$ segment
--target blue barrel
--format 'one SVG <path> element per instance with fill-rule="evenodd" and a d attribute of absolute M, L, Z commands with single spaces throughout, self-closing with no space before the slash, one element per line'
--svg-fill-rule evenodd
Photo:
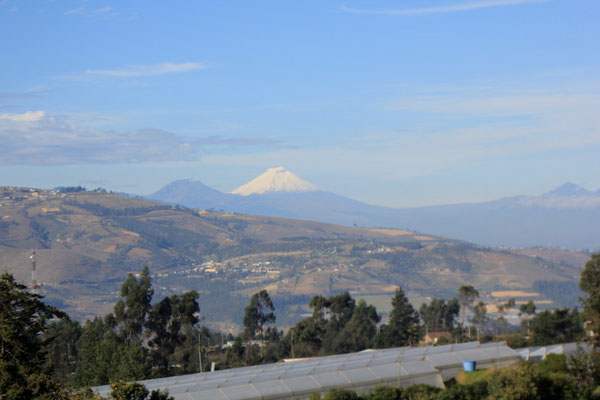
<path fill-rule="evenodd" d="M 472 372 L 476 370 L 476 361 L 464 361 L 463 364 L 463 369 L 467 372 Z"/>

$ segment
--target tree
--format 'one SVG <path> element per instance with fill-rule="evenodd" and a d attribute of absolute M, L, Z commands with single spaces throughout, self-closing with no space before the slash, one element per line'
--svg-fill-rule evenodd
<path fill-rule="evenodd" d="M 586 340 L 590 341 L 597 348 L 600 344 L 600 252 L 592 255 L 586 264 L 580 278 L 580 287 L 588 296 L 582 300 L 584 308 L 584 317 L 588 321 L 587 328 L 594 334 L 590 335 L 586 335 Z"/>
<path fill-rule="evenodd" d="M 579 340 L 583 333 L 583 327 L 581 315 L 576 309 L 570 310 L 567 307 L 562 309 L 556 309 L 552 312 L 547 310 L 537 313 L 530 323 L 530 327 L 533 334 L 531 339 L 534 345 L 546 345 L 560 343 L 567 343 Z"/>
<path fill-rule="evenodd" d="M 150 348 L 150 356 L 152 364 L 159 374 L 167 374 L 170 366 L 169 360 L 169 356 L 174 353 L 176 347 L 179 342 L 179 327 L 175 327 L 170 324 L 172 313 L 172 299 L 167 297 L 152 306 L 147 323 L 149 339 L 148 344 Z"/>
<path fill-rule="evenodd" d="M 375 307 L 363 301 L 359 301 L 358 305 L 347 291 L 327 298 L 323 296 L 315 296 L 310 300 L 309 305 L 313 310 L 312 315 L 298 322 L 285 336 L 279 343 L 279 353 L 283 355 L 288 354 L 294 357 L 306 357 L 319 355 L 338 354 L 363 350 L 375 343 L 374 338 L 381 335 L 377 334 L 377 324 L 381 319 Z M 385 347 L 384 341 L 380 346 Z"/>
<path fill-rule="evenodd" d="M 117 302 L 114 308 L 114 313 L 117 322 L 121 324 L 120 333 L 123 338 L 129 342 L 139 339 L 141 335 L 146 321 L 147 315 L 151 308 L 151 303 L 154 292 L 151 286 L 151 279 L 148 267 L 145 266 L 141 272 L 140 279 L 136 279 L 134 275 L 130 273 L 121 287 L 121 295 L 122 299 Z"/>
<path fill-rule="evenodd" d="M 324 296 L 318 295 L 310 299 L 309 306 L 313 309 L 312 316 L 304 319 L 295 325 L 290 331 L 288 335 L 289 337 L 291 356 L 295 357 L 299 355 L 304 357 L 318 354 L 322 347 L 326 329 L 327 320 L 325 315 L 327 307 L 329 306 L 328 300 Z"/>
<path fill-rule="evenodd" d="M 472 318 L 472 322 L 476 325 L 477 329 L 477 339 L 480 340 L 481 328 L 484 326 L 488 319 L 487 314 L 487 308 L 484 302 L 480 301 L 474 306 L 473 312 L 474 314 Z"/>
<path fill-rule="evenodd" d="M 521 305 L 519 309 L 519 315 L 521 318 L 524 314 L 525 315 L 526 327 L 528 337 L 530 334 L 530 321 L 534 314 L 535 316 L 536 308 L 535 304 L 531 299 L 529 302 L 525 304 L 521 304 Z M 525 321 L 522 321 L 522 328 L 523 326 L 523 322 Z"/>
<path fill-rule="evenodd" d="M 497 319 L 497 329 L 499 330 L 506 331 L 508 326 L 508 321 L 507 323 L 505 316 L 504 318 L 505 312 L 506 312 L 511 308 L 515 306 L 516 303 L 514 298 L 510 298 L 507 302 L 499 305 L 497 307 L 499 315 Z"/>
<path fill-rule="evenodd" d="M 245 308 L 245 312 L 243 322 L 247 339 L 247 358 L 249 355 L 250 347 L 250 341 L 258 336 L 262 343 L 264 336 L 264 325 L 275 322 L 276 318 L 275 314 L 273 312 L 275 308 L 271 299 L 267 291 L 263 289 L 251 297 L 249 305 Z M 261 358 L 263 353 L 263 346 L 261 346 Z"/>
<path fill-rule="evenodd" d="M 378 347 L 395 347 L 411 345 L 417 343 L 421 336 L 420 321 L 419 315 L 414 309 L 408 300 L 402 288 L 398 287 L 392 300 L 392 309 L 390 313 L 389 325 L 382 325 L 378 336 L 375 340 Z"/>
<path fill-rule="evenodd" d="M 312 315 L 300 321 L 289 331 L 280 343 L 292 357 L 303 357 L 328 354 L 336 354 L 363 350 L 372 344 L 377 331 L 377 324 L 380 318 L 375 307 L 361 300 L 357 306 L 355 301 L 347 291 L 327 298 L 323 296 L 315 296 L 310 300 L 309 305 L 313 310 Z"/>
<path fill-rule="evenodd" d="M 60 387 L 53 383 L 51 378 L 43 373 L 42 369 L 45 362 L 45 356 L 42 350 L 43 344 L 41 336 L 46 330 L 50 320 L 54 318 L 68 318 L 66 314 L 44 303 L 40 295 L 28 292 L 27 287 L 16 282 L 13 276 L 4 272 L 0 277 L 0 396 L 3 400 L 20 399 L 34 399 L 42 395 L 38 388 L 43 387 L 43 391 L 60 392 Z"/>
<path fill-rule="evenodd" d="M 433 299 L 429 304 L 423 303 L 419 311 L 420 316 L 427 330 L 432 332 L 445 331 L 451 331 L 454 327 L 455 320 L 460 310 L 459 302 L 456 298 L 452 299 L 446 303 L 444 299 Z"/>
<path fill-rule="evenodd" d="M 292 358 L 299 357 L 308 357 L 317 355 L 322 347 L 322 335 L 323 331 L 318 328 L 317 324 L 310 318 L 305 318 L 299 322 L 290 330 L 286 336 L 287 341 L 290 343 L 290 354 Z"/>
<path fill-rule="evenodd" d="M 77 343 L 78 358 L 74 376 L 73 382 L 76 387 L 99 385 L 107 383 L 108 379 L 102 365 L 100 365 L 98 358 L 98 347 L 103 340 L 106 332 L 104 322 L 101 318 L 97 317 L 92 320 L 86 320 L 83 325 L 81 336 Z"/>
<path fill-rule="evenodd" d="M 466 311 L 467 307 L 472 305 L 475 299 L 479 297 L 479 293 L 473 286 L 469 285 L 464 285 L 459 288 L 459 302 L 461 306 L 462 310 L 462 320 L 461 324 L 464 326 L 465 321 L 466 317 Z M 470 329 L 469 331 L 469 337 L 470 335 Z"/>
<path fill-rule="evenodd" d="M 53 379 L 66 386 L 69 382 L 69 378 L 75 369 L 76 362 L 78 357 L 76 344 L 81 335 L 82 329 L 79 322 L 64 318 L 57 321 L 53 321 L 48 325 L 46 330 L 42 335 L 42 339 L 44 343 L 43 350 L 47 356 L 45 365 L 45 369 L 51 372 Z"/>
<path fill-rule="evenodd" d="M 149 378 L 151 369 L 147 356 L 147 351 L 140 341 L 127 342 L 115 332 L 109 317 L 103 320 L 99 318 L 84 323 L 81 337 L 77 345 L 79 356 L 74 377 L 75 386 L 88 386 L 101 385 L 121 380 L 129 381 Z"/>
<path fill-rule="evenodd" d="M 123 381 L 120 381 L 111 385 L 112 389 L 110 395 L 112 400 L 174 400 L 174 398 L 168 395 L 168 390 L 165 389 L 164 391 L 156 390 L 149 392 L 145 386 L 137 382 L 127 383 Z"/>
<path fill-rule="evenodd" d="M 146 336 L 148 337 L 149 354 L 155 371 L 155 375 L 161 376 L 170 375 L 172 364 L 180 365 L 183 373 L 195 372 L 198 362 L 193 366 L 190 361 L 194 359 L 193 355 L 197 354 L 198 338 L 199 333 L 193 329 L 199 321 L 197 316 L 199 312 L 198 293 L 193 290 L 180 295 L 173 295 L 169 298 L 165 298 L 153 306 L 148 315 Z"/>
<path fill-rule="evenodd" d="M 372 339 L 377 332 L 377 323 L 381 320 L 374 306 L 368 305 L 364 300 L 360 300 L 357 306 L 354 310 L 350 319 L 336 337 L 337 340 L 334 340 L 332 352 L 337 353 L 358 352 L 369 347 Z"/>
<path fill-rule="evenodd" d="M 114 305 L 114 314 L 107 314 L 104 319 L 97 318 L 84 324 L 78 346 L 80 355 L 74 378 L 75 383 L 80 386 L 91 385 L 100 385 L 120 380 L 136 380 L 150 377 L 151 366 L 148 357 L 148 350 L 144 345 L 144 328 L 146 327 L 153 294 L 150 275 L 148 268 L 144 267 L 138 280 L 133 274 L 129 274 L 127 278 L 121 286 L 121 299 Z"/>
<path fill-rule="evenodd" d="M 329 317 L 324 328 L 325 332 L 324 332 L 322 352 L 329 354 L 336 353 L 336 342 L 340 342 L 338 337 L 346 325 L 351 319 L 356 307 L 356 302 L 347 291 L 340 294 L 329 297 L 325 304 L 327 313 Z"/>
<path fill-rule="evenodd" d="M 197 333 L 194 329 L 198 321 L 198 294 L 194 291 L 165 298 L 151 306 L 153 292 L 149 271 L 145 266 L 139 279 L 130 273 L 121 287 L 121 294 L 123 298 L 116 303 L 113 314 L 109 314 L 103 319 L 97 318 L 84 324 L 78 346 L 79 358 L 74 376 L 74 381 L 77 386 L 100 385 L 120 380 L 126 381 L 171 375 L 175 372 L 189 373 L 197 370 Z"/>

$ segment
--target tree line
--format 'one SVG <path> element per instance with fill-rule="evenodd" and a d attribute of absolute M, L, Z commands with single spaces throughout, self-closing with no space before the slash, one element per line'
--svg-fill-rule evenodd
<path fill-rule="evenodd" d="M 494 339 L 487 329 L 496 329 L 503 324 L 505 309 L 516 306 L 513 299 L 499 306 L 499 316 L 490 328 L 485 305 L 477 300 L 479 293 L 471 286 L 460 287 L 457 297 L 449 300 L 435 299 L 415 311 L 401 287 L 397 289 L 393 298 L 389 320 L 383 323 L 377 310 L 363 300 L 357 301 L 347 292 L 330 296 L 314 296 L 308 303 L 312 313 L 284 333 L 275 326 L 276 319 L 275 306 L 267 291 L 261 290 L 253 295 L 244 311 L 243 331 L 234 337 L 210 330 L 200 324 L 200 309 L 197 292 L 190 291 L 155 301 L 148 268 L 144 268 L 138 278 L 130 273 L 121 286 L 120 299 L 108 315 L 79 323 L 70 319 L 65 313 L 44 303 L 40 295 L 32 293 L 6 273 L 0 277 L 0 399 L 45 398 L 70 398 L 66 397 L 41 397 L 45 392 L 66 395 L 65 388 L 78 388 L 114 383 L 121 392 L 142 390 L 136 387 L 116 383 L 205 371 L 213 364 L 218 369 L 272 362 L 287 358 L 315 356 L 361 351 L 367 349 L 416 345 L 425 333 L 441 330 L 450 332 L 454 341 Z M 584 337 L 584 320 L 587 324 L 585 329 L 594 333 L 585 337 L 597 346 L 600 339 L 600 255 L 592 255 L 582 274 L 580 287 L 588 295 L 583 301 L 584 311 L 560 309 L 535 313 L 535 305 L 530 302 L 521 306 L 524 333 L 512 340 L 519 344 L 545 344 L 574 341 Z M 475 332 L 465 326 L 467 309 L 472 309 L 472 322 Z M 221 346 L 225 341 L 232 342 L 224 351 Z M 163 396 L 159 393 L 150 396 Z"/>

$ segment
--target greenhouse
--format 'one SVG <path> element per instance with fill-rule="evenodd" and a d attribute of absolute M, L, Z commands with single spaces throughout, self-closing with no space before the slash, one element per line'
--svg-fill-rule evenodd
<path fill-rule="evenodd" d="M 351 389 L 362 394 L 375 386 L 383 385 L 406 386 L 422 383 L 444 388 L 444 381 L 456 376 L 461 370 L 463 361 L 476 361 L 479 368 L 512 365 L 520 360 L 519 354 L 502 343 L 481 344 L 477 342 L 432 347 L 406 347 L 377 350 L 368 350 L 356 353 L 304 359 L 233 369 L 140 381 L 148 390 L 165 389 L 177 400 L 198 400 L 202 399 L 229 400 L 271 399 L 307 399 L 313 392 L 324 393 L 331 389 Z M 94 388 L 100 395 L 107 395 L 110 391 L 110 385 Z"/>
<path fill-rule="evenodd" d="M 553 345 L 532 347 L 517 349 L 516 351 L 520 356 L 522 360 L 536 362 L 543 360 L 550 354 L 560 354 L 569 355 L 577 353 L 578 351 L 582 351 L 588 353 L 592 351 L 593 347 L 592 345 L 585 343 L 567 343 L 565 344 L 559 344 Z"/>

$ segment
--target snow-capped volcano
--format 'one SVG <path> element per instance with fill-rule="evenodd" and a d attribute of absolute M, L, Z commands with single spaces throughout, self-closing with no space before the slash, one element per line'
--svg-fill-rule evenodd
<path fill-rule="evenodd" d="M 535 206 L 549 208 L 563 209 L 570 208 L 574 209 L 589 208 L 595 208 L 600 207 L 600 190 L 597 192 L 592 192 L 578 185 L 571 183 L 565 183 L 555 189 L 538 196 L 522 196 L 516 201 L 521 205 L 532 207 Z"/>
<path fill-rule="evenodd" d="M 320 190 L 317 186 L 306 181 L 282 167 L 268 169 L 267 171 L 248 183 L 235 189 L 230 193 L 245 196 L 253 194 L 262 194 L 272 192 L 307 192 Z"/>

